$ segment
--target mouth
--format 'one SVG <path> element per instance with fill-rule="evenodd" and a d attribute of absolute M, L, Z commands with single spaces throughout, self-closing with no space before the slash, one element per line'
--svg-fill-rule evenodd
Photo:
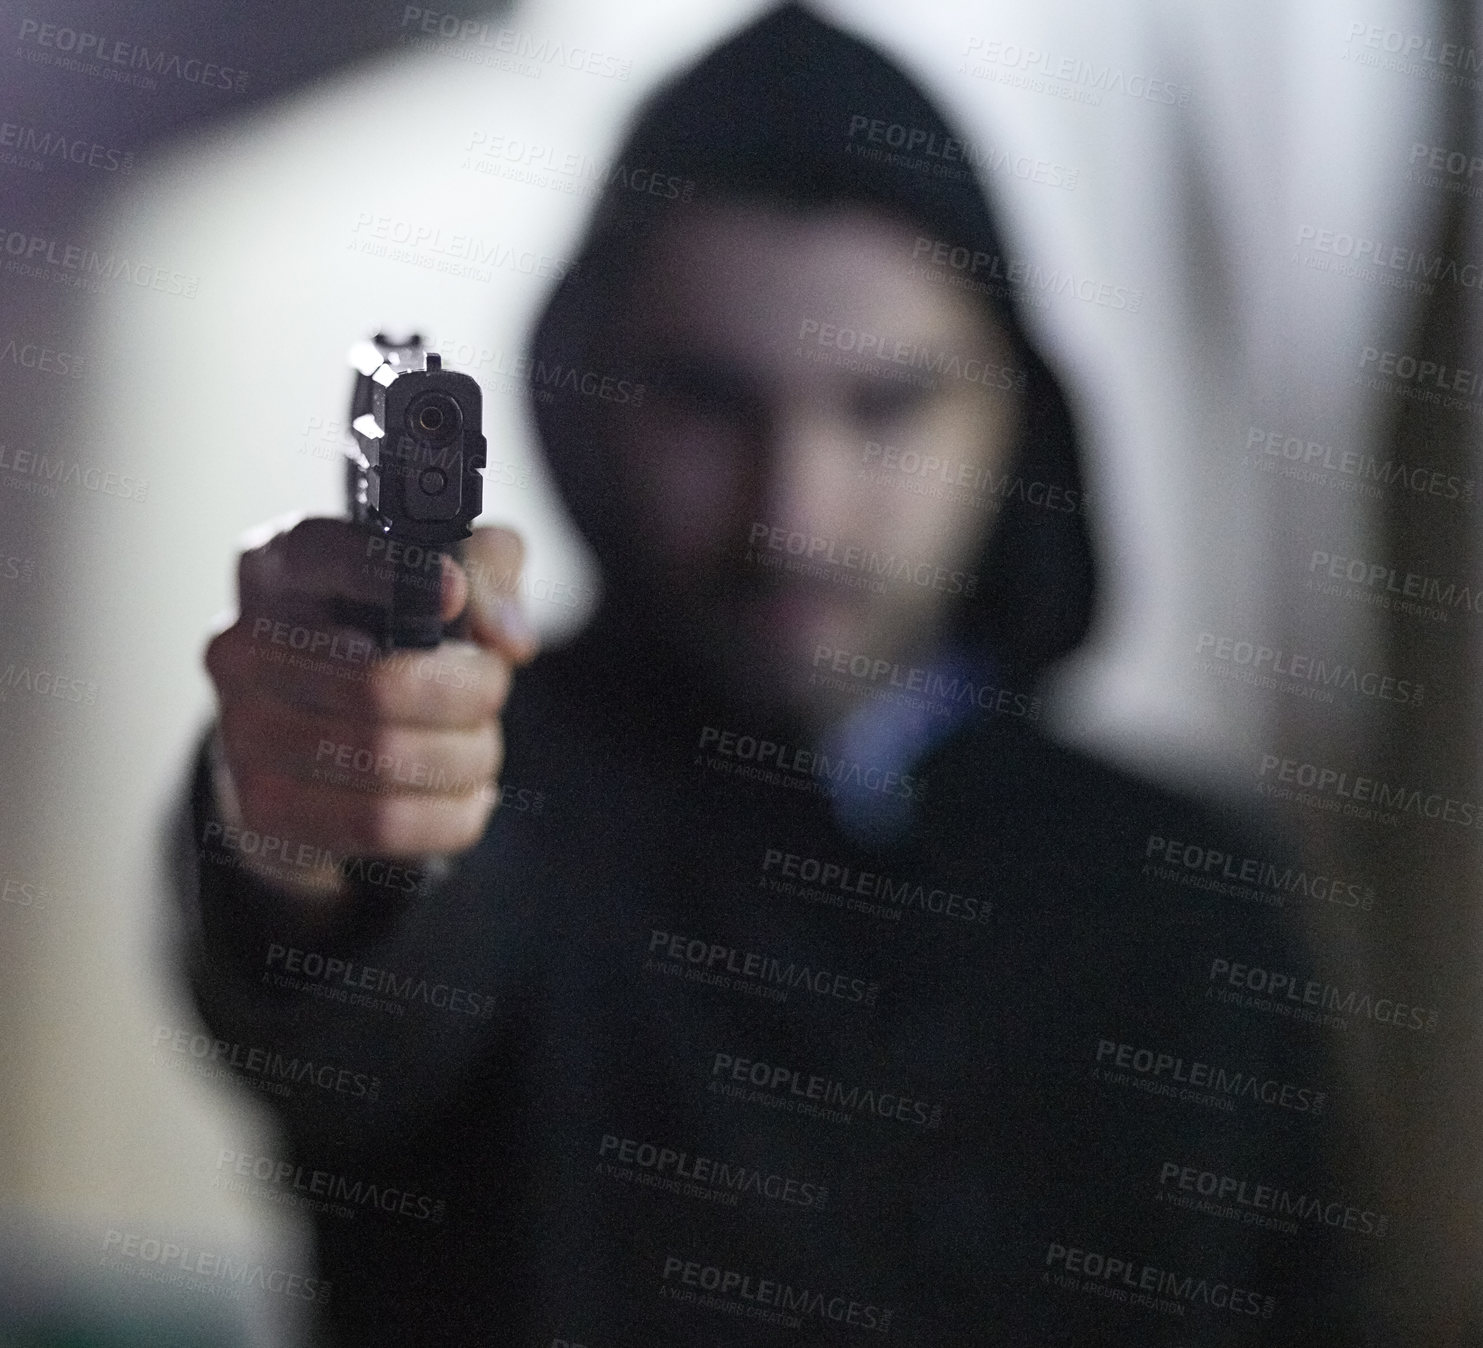
<path fill-rule="evenodd" d="M 784 578 L 775 582 L 768 578 L 768 583 L 740 585 L 732 589 L 726 606 L 738 624 L 756 643 L 793 649 L 851 626 L 851 616 L 859 599 L 852 591 L 826 581 Z"/>

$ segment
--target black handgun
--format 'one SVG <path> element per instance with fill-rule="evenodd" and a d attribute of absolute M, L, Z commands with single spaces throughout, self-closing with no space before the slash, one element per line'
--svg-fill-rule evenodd
<path fill-rule="evenodd" d="M 434 647 L 446 636 L 459 635 L 456 626 L 446 631 L 440 617 L 442 556 L 459 557 L 458 543 L 469 536 L 482 507 L 482 477 L 486 456 L 480 387 L 471 376 L 443 369 L 440 356 L 424 349 L 419 335 L 397 344 L 381 334 L 352 348 L 349 359 L 356 372 L 350 416 L 356 448 L 347 450 L 347 493 L 351 520 L 367 532 L 367 561 L 391 574 L 390 603 L 386 606 L 347 605 L 342 618 L 374 635 L 382 647 Z"/>

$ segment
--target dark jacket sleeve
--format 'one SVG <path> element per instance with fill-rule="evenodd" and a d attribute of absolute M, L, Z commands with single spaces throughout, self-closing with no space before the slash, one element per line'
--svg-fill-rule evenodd
<path fill-rule="evenodd" d="M 493 914 L 484 898 L 482 852 L 435 872 L 353 858 L 344 863 L 354 894 L 327 915 L 264 882 L 242 865 L 243 853 L 277 846 L 276 840 L 228 830 L 216 812 L 212 780 L 212 742 L 208 735 L 194 761 L 187 816 L 190 833 L 178 849 L 175 887 L 182 910 L 183 961 L 190 990 L 211 1042 L 190 1026 L 157 1046 L 230 1071 L 272 1107 L 300 1151 L 386 1146 L 431 1118 L 496 1034 L 501 1012 Z"/>

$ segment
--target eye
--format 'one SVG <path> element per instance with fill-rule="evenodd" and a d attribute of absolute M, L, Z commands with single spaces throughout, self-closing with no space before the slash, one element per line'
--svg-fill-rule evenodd
<path fill-rule="evenodd" d="M 667 365 L 659 382 L 658 396 L 674 408 L 705 419 L 745 423 L 757 415 L 756 399 L 743 379 L 719 365 L 703 361 L 679 360 Z"/>
<path fill-rule="evenodd" d="M 878 377 L 857 384 L 852 391 L 850 400 L 852 414 L 858 423 L 867 425 L 895 423 L 917 414 L 927 405 L 933 394 L 933 389 L 924 383 L 913 380 L 893 379 Z"/>

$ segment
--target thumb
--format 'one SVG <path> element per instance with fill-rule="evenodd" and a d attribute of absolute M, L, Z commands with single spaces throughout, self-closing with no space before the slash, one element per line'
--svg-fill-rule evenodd
<path fill-rule="evenodd" d="M 464 544 L 462 568 L 468 584 L 468 623 L 471 640 L 496 650 L 515 664 L 525 664 L 535 655 L 539 643 L 517 593 L 526 550 L 522 538 L 514 531 L 500 527 L 476 528 Z"/>

